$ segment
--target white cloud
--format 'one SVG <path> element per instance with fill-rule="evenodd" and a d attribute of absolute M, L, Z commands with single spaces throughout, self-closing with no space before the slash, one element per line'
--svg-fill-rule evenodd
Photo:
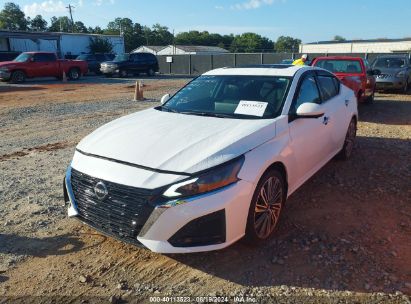
<path fill-rule="evenodd" d="M 115 0 L 94 0 L 93 5 L 98 6 L 100 6 L 107 3 L 108 4 L 114 4 L 115 2 Z"/>
<path fill-rule="evenodd" d="M 215 8 L 215 9 L 220 10 L 224 10 L 224 7 L 220 5 L 216 5 Z"/>
<path fill-rule="evenodd" d="M 242 3 L 238 3 L 231 6 L 230 7 L 231 9 L 242 10 L 246 10 L 257 9 L 263 6 L 267 5 L 271 5 L 276 2 L 284 2 L 287 0 L 249 0 L 247 1 Z"/>
<path fill-rule="evenodd" d="M 48 1 L 39 2 L 35 2 L 26 6 L 25 4 L 23 9 L 25 14 L 29 16 L 34 16 L 38 14 L 47 13 L 60 13 L 66 11 L 66 9 L 65 5 L 62 1 L 46 0 Z"/>

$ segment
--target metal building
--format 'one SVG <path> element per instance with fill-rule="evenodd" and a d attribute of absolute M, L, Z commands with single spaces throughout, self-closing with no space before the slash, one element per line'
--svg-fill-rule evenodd
<path fill-rule="evenodd" d="M 323 41 L 311 43 L 303 44 L 300 45 L 300 53 L 386 53 L 397 52 L 406 53 L 411 51 L 411 38 L 406 38 L 402 39 L 384 39 L 362 40 L 338 41 Z"/>
<path fill-rule="evenodd" d="M 109 40 L 113 44 L 113 53 L 124 53 L 124 37 L 116 35 L 104 35 L 94 34 L 72 33 L 50 32 L 38 32 L 12 31 L 0 30 L 0 52 L 15 52 L 38 51 L 45 51 L 56 52 L 61 57 L 78 55 L 82 53 L 88 53 L 89 51 L 90 38 L 97 37 L 101 37 Z"/>

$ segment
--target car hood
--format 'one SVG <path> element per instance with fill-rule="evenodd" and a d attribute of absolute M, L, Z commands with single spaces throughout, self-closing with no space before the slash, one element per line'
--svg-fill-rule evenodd
<path fill-rule="evenodd" d="M 0 68 L 7 67 L 14 67 L 12 66 L 16 65 L 17 62 L 11 61 L 6 61 L 4 62 L 0 62 Z"/>
<path fill-rule="evenodd" d="M 156 169 L 184 173 L 193 173 L 210 168 L 239 156 L 274 137 L 275 133 L 275 119 L 231 119 L 188 115 L 161 111 L 154 109 L 147 109 L 115 120 L 101 127 L 83 139 L 76 148 L 82 152 Z"/>
<path fill-rule="evenodd" d="M 406 68 L 374 68 L 377 69 L 381 71 L 381 74 L 394 75 L 395 75 L 401 71 L 404 70 L 406 70 Z"/>

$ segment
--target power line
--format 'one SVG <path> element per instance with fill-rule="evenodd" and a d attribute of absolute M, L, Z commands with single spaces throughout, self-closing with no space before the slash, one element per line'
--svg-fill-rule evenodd
<path fill-rule="evenodd" d="M 76 8 L 70 4 L 69 3 L 68 7 L 65 7 L 69 10 L 71 21 L 71 27 L 73 33 L 74 31 L 74 23 L 72 13 L 72 9 Z"/>

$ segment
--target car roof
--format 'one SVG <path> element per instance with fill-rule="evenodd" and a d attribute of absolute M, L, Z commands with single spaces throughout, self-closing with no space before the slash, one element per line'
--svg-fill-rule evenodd
<path fill-rule="evenodd" d="M 317 57 L 316 56 L 315 61 L 322 60 L 355 60 L 363 60 L 365 59 L 361 57 L 345 56 L 320 56 L 322 57 Z"/>
<path fill-rule="evenodd" d="M 298 71 L 303 69 L 306 70 L 316 70 L 317 68 L 312 67 L 308 66 L 288 65 L 283 65 L 277 64 L 279 65 L 252 65 L 232 68 L 228 67 L 216 69 L 210 71 L 203 74 L 204 75 L 211 75 L 215 76 L 220 75 L 237 75 L 270 76 L 276 76 L 293 77 Z"/>
<path fill-rule="evenodd" d="M 25 53 L 32 54 L 55 54 L 54 52 L 50 52 L 38 51 L 33 51 L 29 52 L 25 52 Z"/>

